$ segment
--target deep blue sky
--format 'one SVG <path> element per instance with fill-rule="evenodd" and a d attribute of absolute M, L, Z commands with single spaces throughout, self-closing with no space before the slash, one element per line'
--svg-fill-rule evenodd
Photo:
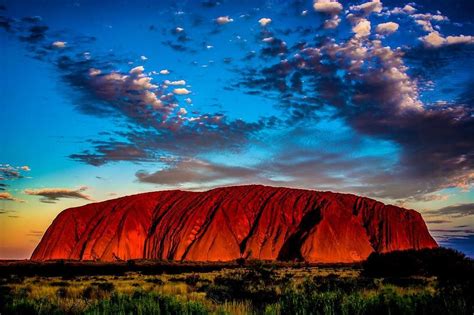
<path fill-rule="evenodd" d="M 372 2 L 356 1 L 209 1 L 2 1 L 0 13 L 1 72 L 0 221 L 0 258 L 26 258 L 53 218 L 64 208 L 144 191 L 176 188 L 202 190 L 221 185 L 256 183 L 355 193 L 421 211 L 437 241 L 472 255 L 474 228 L 474 148 L 473 87 L 474 45 L 473 4 L 469 1 Z"/>

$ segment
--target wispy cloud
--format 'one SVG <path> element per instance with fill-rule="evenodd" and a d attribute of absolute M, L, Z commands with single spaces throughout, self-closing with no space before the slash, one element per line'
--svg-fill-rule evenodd
<path fill-rule="evenodd" d="M 441 219 L 437 220 L 426 220 L 424 221 L 428 224 L 441 224 L 450 223 L 453 221 L 448 220 Z"/>
<path fill-rule="evenodd" d="M 30 230 L 26 235 L 34 238 L 37 239 L 42 237 L 44 233 L 44 231 L 36 230 Z"/>
<path fill-rule="evenodd" d="M 84 193 L 88 188 L 84 186 L 77 189 L 61 188 L 53 188 L 31 189 L 27 189 L 23 192 L 28 195 L 41 196 L 40 201 L 44 203 L 54 203 L 64 198 L 81 199 L 90 200 L 94 200 L 90 196 Z"/>
<path fill-rule="evenodd" d="M 474 203 L 463 203 L 465 204 L 460 204 L 448 206 L 434 210 L 425 212 L 425 214 L 429 215 L 459 217 L 474 215 Z"/>
<path fill-rule="evenodd" d="M 168 162 L 166 167 L 153 173 L 149 173 L 145 171 L 141 171 L 137 172 L 136 176 L 139 181 L 145 183 L 153 183 L 155 184 L 177 186 L 185 184 L 200 184 L 209 185 L 216 181 L 222 184 L 234 183 L 247 179 L 256 179 L 261 171 L 250 168 L 210 163 L 206 161 L 194 159 L 184 159 L 176 161 L 172 160 Z"/>
<path fill-rule="evenodd" d="M 24 202 L 24 201 L 13 196 L 11 193 L 7 192 L 0 192 L 0 200 L 11 201 Z"/>
<path fill-rule="evenodd" d="M 23 178 L 24 176 L 22 173 L 31 171 L 30 167 L 25 165 L 26 166 L 13 166 L 9 164 L 0 164 L 0 181 L 5 180 L 11 180 Z"/>

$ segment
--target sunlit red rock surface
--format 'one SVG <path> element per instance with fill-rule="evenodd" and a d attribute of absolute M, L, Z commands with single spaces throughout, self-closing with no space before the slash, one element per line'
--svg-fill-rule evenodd
<path fill-rule="evenodd" d="M 67 259 L 108 261 L 134 259 L 153 259 L 203 261 L 227 261 L 242 258 L 273 260 L 290 260 L 301 259 L 311 262 L 351 262 L 363 260 L 373 251 L 384 252 L 396 250 L 430 248 L 437 246 L 419 213 L 354 195 L 252 185 L 220 188 L 205 192 L 165 191 L 135 195 L 65 210 L 53 222 L 32 255 L 33 260 Z"/>

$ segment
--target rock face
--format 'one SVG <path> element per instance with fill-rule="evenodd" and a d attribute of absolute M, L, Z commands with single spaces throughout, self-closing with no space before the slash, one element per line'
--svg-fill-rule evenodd
<path fill-rule="evenodd" d="M 100 260 L 107 261 L 137 259 L 181 260 L 192 261 L 228 261 L 242 258 L 272 260 L 303 260 L 311 262 L 353 262 L 363 260 L 372 252 L 385 252 L 397 250 L 429 248 L 438 247 L 430 235 L 420 214 L 413 210 L 408 210 L 353 195 L 295 189 L 251 185 L 220 188 L 205 192 L 167 191 L 140 194 L 68 209 L 59 214 L 47 231 L 32 255 L 31 260 L 71 259 L 78 260 Z"/>

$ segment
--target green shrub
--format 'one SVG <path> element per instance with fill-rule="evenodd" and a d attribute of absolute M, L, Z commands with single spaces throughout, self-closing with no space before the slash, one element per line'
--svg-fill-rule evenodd
<path fill-rule="evenodd" d="M 200 276 L 197 274 L 191 274 L 193 275 L 189 275 L 184 279 L 185 283 L 189 285 L 194 286 L 200 281 Z"/>
<path fill-rule="evenodd" d="M 112 293 L 113 293 L 115 288 L 114 287 L 113 283 L 105 282 L 95 282 L 88 286 L 84 289 L 82 293 L 82 297 L 85 299 L 103 299 L 107 297 Z"/>
<path fill-rule="evenodd" d="M 233 300 L 250 300 L 259 307 L 262 307 L 266 304 L 275 302 L 278 298 L 277 289 L 277 279 L 273 268 L 263 267 L 260 265 L 255 265 L 251 268 L 233 272 L 228 274 L 217 276 L 212 285 L 203 285 L 202 290 L 206 292 L 207 297 L 212 300 L 217 302 L 221 302 Z"/>
<path fill-rule="evenodd" d="M 159 278 L 155 277 L 153 278 L 149 278 L 145 279 L 145 282 L 157 284 L 157 285 L 161 285 L 165 282 Z"/>
<path fill-rule="evenodd" d="M 465 279 L 466 275 L 473 275 L 474 271 L 474 261 L 468 258 L 463 254 L 455 250 L 444 248 L 437 248 L 433 249 L 414 250 L 396 251 L 382 254 L 373 252 L 363 264 L 363 274 L 372 277 L 407 277 L 415 275 L 430 276 L 435 276 L 447 279 L 453 279 L 460 280 Z"/>
<path fill-rule="evenodd" d="M 435 276 L 437 279 L 437 289 L 436 302 L 439 308 L 448 311 L 453 310 L 458 314 L 474 314 L 474 306 L 472 296 L 474 296 L 474 261 L 468 258 L 463 254 L 451 249 L 439 248 L 415 251 L 411 250 L 394 252 L 382 254 L 372 253 L 363 265 L 363 274 L 369 277 L 381 277 L 390 278 L 390 280 L 384 280 L 384 283 L 390 281 L 399 286 L 404 286 L 399 282 L 406 278 L 414 275 L 429 276 Z M 412 282 L 417 280 L 406 280 Z"/>

